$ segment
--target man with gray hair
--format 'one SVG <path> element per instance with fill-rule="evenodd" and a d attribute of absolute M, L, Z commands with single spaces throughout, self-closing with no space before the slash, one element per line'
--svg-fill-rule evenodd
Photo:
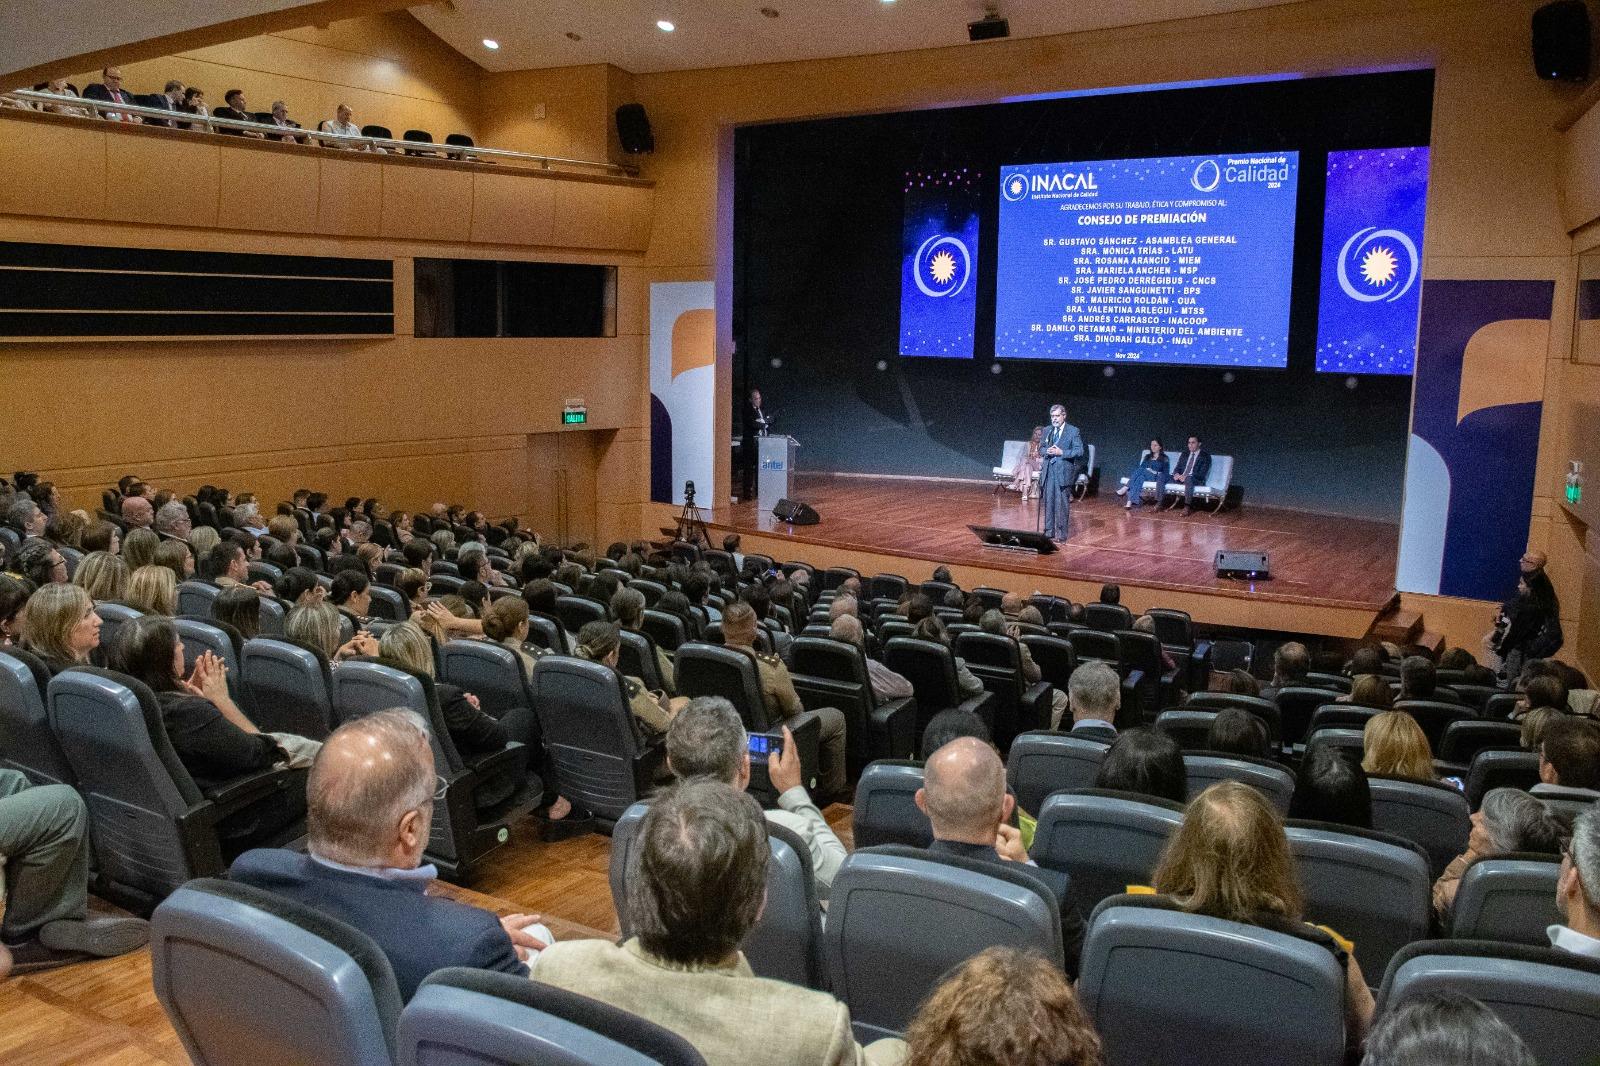
<path fill-rule="evenodd" d="M 1071 731 L 1073 735 L 1109 743 L 1116 739 L 1117 731 L 1114 723 L 1121 701 L 1121 684 L 1117 673 L 1104 662 L 1086 662 L 1073 671 L 1068 684 L 1068 694 L 1073 720 Z"/>
<path fill-rule="evenodd" d="M 905 1045 L 898 1040 L 880 1041 L 865 1049 L 854 1040 L 848 1008 L 829 994 L 754 975 L 740 948 L 762 914 L 770 852 L 766 823 L 756 800 L 723 782 L 696 777 L 668 789 L 655 800 L 639 826 L 630 860 L 623 907 L 634 936 L 618 946 L 607 940 L 570 941 L 545 949 L 535 964 L 536 979 L 632 1012 L 677 1033 L 694 1046 L 709 1066 L 863 1066 L 901 1061 Z"/>
<path fill-rule="evenodd" d="M 44 513 L 30 497 L 24 494 L 18 494 L 10 506 L 6 515 L 6 524 L 16 531 L 24 541 L 28 539 L 42 536 L 48 520 Z"/>
<path fill-rule="evenodd" d="M 726 782 L 742 792 L 747 790 L 751 776 L 751 757 L 748 746 L 748 735 L 738 713 L 727 699 L 707 696 L 693 699 L 675 718 L 665 739 L 668 767 L 680 781 L 700 777 Z M 805 842 L 811 858 L 819 898 L 826 899 L 833 878 L 846 856 L 846 850 L 804 788 L 798 751 L 789 730 L 784 727 L 782 751 L 765 759 L 769 780 L 778 794 L 778 809 L 763 811 L 768 821 L 788 829 Z"/>
<path fill-rule="evenodd" d="M 915 803 L 930 819 L 934 840 L 928 849 L 932 852 L 985 863 L 1008 864 L 1010 869 L 1025 869 L 1058 901 L 1066 971 L 1075 978 L 1084 936 L 1084 924 L 1067 874 L 1035 866 L 1022 845 L 1020 832 L 1011 822 L 1016 800 L 1007 790 L 1005 767 L 991 743 L 969 736 L 950 741 L 927 758 L 924 785 L 915 794 Z"/>
<path fill-rule="evenodd" d="M 1557 886 L 1557 905 L 1565 924 L 1548 926 L 1547 935 L 1555 948 L 1600 960 L 1600 808 L 1592 806 L 1575 819 L 1571 840 L 1564 849 Z"/>
<path fill-rule="evenodd" d="M 877 701 L 900 699 L 914 695 L 914 689 L 910 681 L 870 655 L 866 645 L 866 633 L 859 619 L 852 614 L 841 614 L 833 618 L 829 636 L 834 640 L 854 645 L 861 652 L 867 668 L 868 678 Z"/>
<path fill-rule="evenodd" d="M 166 539 L 186 540 L 192 528 L 191 518 L 183 503 L 175 499 L 162 505 L 156 512 L 154 518 L 154 527 L 157 533 Z"/>
<path fill-rule="evenodd" d="M 436 774 L 425 722 L 412 711 L 392 708 L 348 722 L 328 736 L 316 758 L 307 783 L 309 846 L 306 854 L 280 849 L 258 849 L 241 854 L 230 870 L 230 878 L 285 896 L 359 929 L 372 938 L 390 959 L 403 998 L 409 1000 L 423 979 L 439 968 L 461 966 L 527 975 L 526 959 L 551 941 L 536 915 L 513 914 L 499 920 L 490 912 L 425 893 L 437 870 L 421 863 L 434 813 Z"/>

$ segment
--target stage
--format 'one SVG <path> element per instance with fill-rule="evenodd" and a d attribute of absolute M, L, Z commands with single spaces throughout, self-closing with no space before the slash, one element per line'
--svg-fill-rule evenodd
<path fill-rule="evenodd" d="M 1393 599 L 1398 537 L 1396 524 L 1248 505 L 1218 514 L 1124 509 L 1125 500 L 1108 492 L 1072 504 L 1070 540 L 1043 556 L 984 546 L 966 527 L 980 525 L 1035 529 L 1038 503 L 978 482 L 800 473 L 794 480 L 794 496 L 820 512 L 819 525 L 790 527 L 749 501 L 716 508 L 705 517 L 715 545 L 727 531 L 740 532 L 746 550 L 823 565 L 854 565 L 864 573 L 892 572 L 920 582 L 936 564 L 949 564 L 964 587 L 977 584 L 1093 599 L 1104 582 L 1123 586 L 1123 602 L 1136 611 L 1159 605 L 1188 610 L 1197 622 L 1360 638 Z M 1226 549 L 1269 553 L 1272 579 L 1254 583 L 1215 577 L 1215 552 Z"/>

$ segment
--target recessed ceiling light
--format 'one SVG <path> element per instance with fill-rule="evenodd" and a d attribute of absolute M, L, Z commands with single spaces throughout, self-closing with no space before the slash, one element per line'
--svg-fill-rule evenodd
<path fill-rule="evenodd" d="M 765 17 L 772 19 L 778 18 L 780 13 L 777 9 L 770 7 L 762 7 L 759 12 Z"/>
<path fill-rule="evenodd" d="M 675 31 L 675 25 L 670 21 L 663 19 L 655 23 L 660 31 L 670 33 Z"/>
<path fill-rule="evenodd" d="M 568 31 L 565 35 L 568 40 L 575 41 L 581 41 L 582 37 L 578 34 L 574 32 Z"/>
<path fill-rule="evenodd" d="M 494 39 L 484 38 L 482 43 L 485 48 L 489 50 L 498 50 L 500 46 L 499 42 Z"/>

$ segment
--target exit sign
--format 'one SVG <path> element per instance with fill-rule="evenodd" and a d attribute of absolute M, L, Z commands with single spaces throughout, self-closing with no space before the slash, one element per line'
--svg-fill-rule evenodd
<path fill-rule="evenodd" d="M 587 420 L 586 404 L 582 398 L 569 398 L 564 401 L 562 420 L 562 425 L 577 425 L 586 424 Z"/>

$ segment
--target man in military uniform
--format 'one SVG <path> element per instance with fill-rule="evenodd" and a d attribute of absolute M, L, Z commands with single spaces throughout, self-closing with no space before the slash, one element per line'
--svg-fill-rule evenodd
<path fill-rule="evenodd" d="M 750 655 L 756 662 L 768 717 L 781 722 L 805 710 L 786 667 L 778 656 L 758 651 L 755 647 L 757 623 L 753 608 L 741 601 L 729 605 L 724 612 L 722 625 L 725 645 Z M 825 802 L 837 799 L 846 793 L 846 725 L 843 713 L 835 708 L 822 708 L 813 712 L 820 718 L 819 758 L 821 762 L 819 792 Z"/>

